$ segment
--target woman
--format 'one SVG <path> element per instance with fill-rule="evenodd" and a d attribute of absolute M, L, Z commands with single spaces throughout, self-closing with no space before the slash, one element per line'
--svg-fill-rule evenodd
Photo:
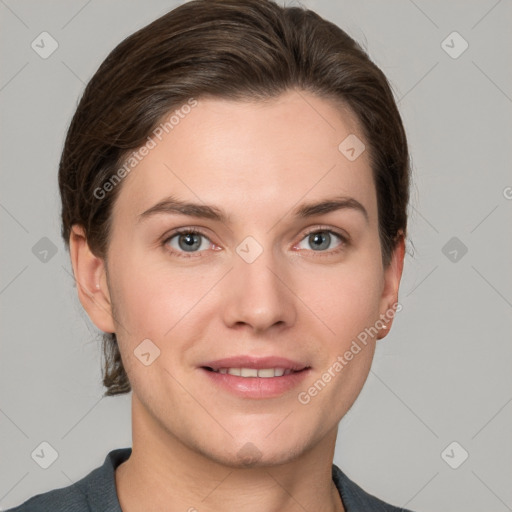
<path fill-rule="evenodd" d="M 88 85 L 69 128 L 59 170 L 64 241 L 68 244 L 80 301 L 95 325 L 105 333 L 105 384 L 108 396 L 132 391 L 132 447 L 109 452 L 104 464 L 73 486 L 39 495 L 12 510 L 193 511 L 241 510 L 393 511 L 398 509 L 363 491 L 333 463 L 338 424 L 357 398 L 368 375 L 377 340 L 387 335 L 399 306 L 398 293 L 404 259 L 410 167 L 406 135 L 387 80 L 359 46 L 339 28 L 308 10 L 281 7 L 267 0 L 196 0 L 178 7 L 123 41 L 106 59 Z"/>

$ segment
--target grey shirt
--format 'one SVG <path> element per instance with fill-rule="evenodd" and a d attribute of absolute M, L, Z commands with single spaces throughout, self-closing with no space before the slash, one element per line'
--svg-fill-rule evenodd
<path fill-rule="evenodd" d="M 19 506 L 5 512 L 122 512 L 116 492 L 114 469 L 131 456 L 131 448 L 121 448 L 109 452 L 102 466 L 95 469 L 86 476 L 72 485 L 37 495 L 29 499 Z M 348 478 L 337 466 L 333 464 L 332 469 L 333 480 L 340 494 L 346 512 L 410 512 L 405 509 L 392 506 L 369 494 Z"/>

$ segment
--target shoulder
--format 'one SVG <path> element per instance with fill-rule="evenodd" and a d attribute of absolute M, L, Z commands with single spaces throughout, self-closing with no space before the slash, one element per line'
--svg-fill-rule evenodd
<path fill-rule="evenodd" d="M 14 508 L 8 509 L 7 512 L 44 512 L 48 511 L 57 512 L 90 512 L 86 497 L 75 487 L 78 483 L 67 487 L 53 490 L 52 490 L 32 497 L 20 505 Z"/>
<path fill-rule="evenodd" d="M 116 467 L 127 459 L 131 453 L 131 448 L 122 448 L 109 452 L 102 466 L 95 469 L 86 476 L 72 485 L 62 488 L 52 490 L 32 497 L 17 507 L 9 509 L 5 512 L 93 512 L 97 511 L 108 512 L 121 512 L 116 492 L 114 473 Z"/>
<path fill-rule="evenodd" d="M 407 509 L 402 508 L 391 505 L 368 493 L 347 477 L 337 466 L 333 464 L 332 469 L 332 474 L 333 480 L 340 493 L 341 498 L 347 512 L 367 512 L 370 510 L 373 512 L 412 512 Z"/>

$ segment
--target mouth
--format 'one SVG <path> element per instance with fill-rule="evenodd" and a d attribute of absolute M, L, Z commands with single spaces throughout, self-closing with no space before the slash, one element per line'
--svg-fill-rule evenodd
<path fill-rule="evenodd" d="M 299 370 L 293 370 L 289 368 L 282 368 L 278 367 L 272 368 L 246 368 L 242 367 L 236 368 L 232 367 L 226 368 L 227 367 L 216 369 L 209 367 L 202 367 L 206 370 L 216 373 L 225 374 L 246 378 L 268 378 L 281 377 L 300 372 L 306 369 L 306 368 Z"/>
<path fill-rule="evenodd" d="M 270 357 L 258 358 L 247 356 L 220 359 L 216 361 L 209 362 L 199 368 L 219 390 L 226 391 L 239 397 L 257 399 L 273 398 L 278 397 L 295 388 L 302 382 L 311 371 L 311 367 L 303 363 L 279 357 Z"/>

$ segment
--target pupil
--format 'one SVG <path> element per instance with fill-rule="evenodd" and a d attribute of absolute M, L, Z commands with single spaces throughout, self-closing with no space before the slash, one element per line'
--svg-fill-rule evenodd
<path fill-rule="evenodd" d="M 199 235 L 192 233 L 187 233 L 189 234 L 182 235 L 180 238 L 179 244 L 182 249 L 187 250 L 192 248 L 193 249 L 197 249 L 200 245 L 200 240 Z"/>
<path fill-rule="evenodd" d="M 315 233 L 311 235 L 310 236 L 310 241 L 312 245 L 314 250 L 318 250 L 328 248 L 330 243 L 330 234 L 325 232 L 320 232 L 322 233 Z"/>

